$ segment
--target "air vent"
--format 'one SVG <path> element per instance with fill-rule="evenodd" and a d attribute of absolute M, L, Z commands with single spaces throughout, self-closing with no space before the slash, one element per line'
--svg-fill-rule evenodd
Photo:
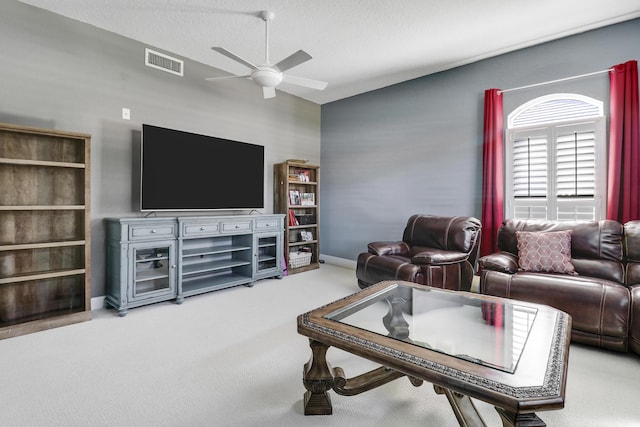
<path fill-rule="evenodd" d="M 147 48 L 145 48 L 145 65 L 174 74 L 181 76 L 183 76 L 183 61 L 158 52 Z"/>

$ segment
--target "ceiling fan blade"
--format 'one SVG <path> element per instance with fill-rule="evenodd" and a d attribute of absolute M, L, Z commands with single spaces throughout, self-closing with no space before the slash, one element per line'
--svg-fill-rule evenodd
<path fill-rule="evenodd" d="M 272 98 L 276 96 L 276 91 L 274 87 L 263 87 L 263 94 L 265 99 Z"/>
<path fill-rule="evenodd" d="M 253 69 L 254 70 L 258 68 L 255 65 L 248 61 L 225 49 L 221 47 L 212 47 L 212 51 L 213 50 L 235 61 L 244 65 L 249 68 Z"/>
<path fill-rule="evenodd" d="M 235 75 L 231 75 L 229 76 L 225 76 L 213 77 L 205 78 L 205 80 L 210 81 L 220 80 L 238 78 L 248 78 L 252 77 L 249 75 L 245 75 L 239 76 Z"/>
<path fill-rule="evenodd" d="M 302 50 L 298 50 L 298 51 L 274 65 L 282 72 L 301 64 L 313 58 L 306 52 Z"/>
<path fill-rule="evenodd" d="M 320 90 L 322 90 L 326 88 L 328 84 L 327 82 L 320 81 L 301 77 L 289 75 L 287 74 L 283 74 L 283 82 L 305 87 Z"/>

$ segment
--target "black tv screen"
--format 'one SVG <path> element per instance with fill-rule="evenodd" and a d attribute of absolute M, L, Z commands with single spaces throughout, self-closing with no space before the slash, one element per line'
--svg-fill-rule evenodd
<path fill-rule="evenodd" d="M 142 124 L 141 170 L 141 211 L 225 210 L 259 209 L 264 207 L 264 150 L 263 146 Z"/>

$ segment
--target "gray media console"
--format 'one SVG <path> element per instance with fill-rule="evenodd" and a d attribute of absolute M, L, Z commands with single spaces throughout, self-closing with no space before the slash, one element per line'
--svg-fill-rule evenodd
<path fill-rule="evenodd" d="M 227 216 L 156 217 L 150 218 L 106 218 L 107 234 L 107 288 L 106 303 L 118 310 L 119 316 L 124 316 L 129 308 L 170 300 L 182 303 L 185 297 L 239 285 L 251 286 L 258 279 L 283 277 L 283 243 L 284 215 L 239 215 Z"/>

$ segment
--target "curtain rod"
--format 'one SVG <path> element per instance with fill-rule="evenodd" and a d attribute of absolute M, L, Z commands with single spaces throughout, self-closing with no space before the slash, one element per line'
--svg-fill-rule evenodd
<path fill-rule="evenodd" d="M 534 84 L 513 88 L 498 91 L 499 94 L 535 87 L 550 84 L 571 80 L 587 77 L 608 72 L 614 71 L 614 68 L 609 68 L 609 69 L 597 71 L 585 74 L 549 81 Z"/>

